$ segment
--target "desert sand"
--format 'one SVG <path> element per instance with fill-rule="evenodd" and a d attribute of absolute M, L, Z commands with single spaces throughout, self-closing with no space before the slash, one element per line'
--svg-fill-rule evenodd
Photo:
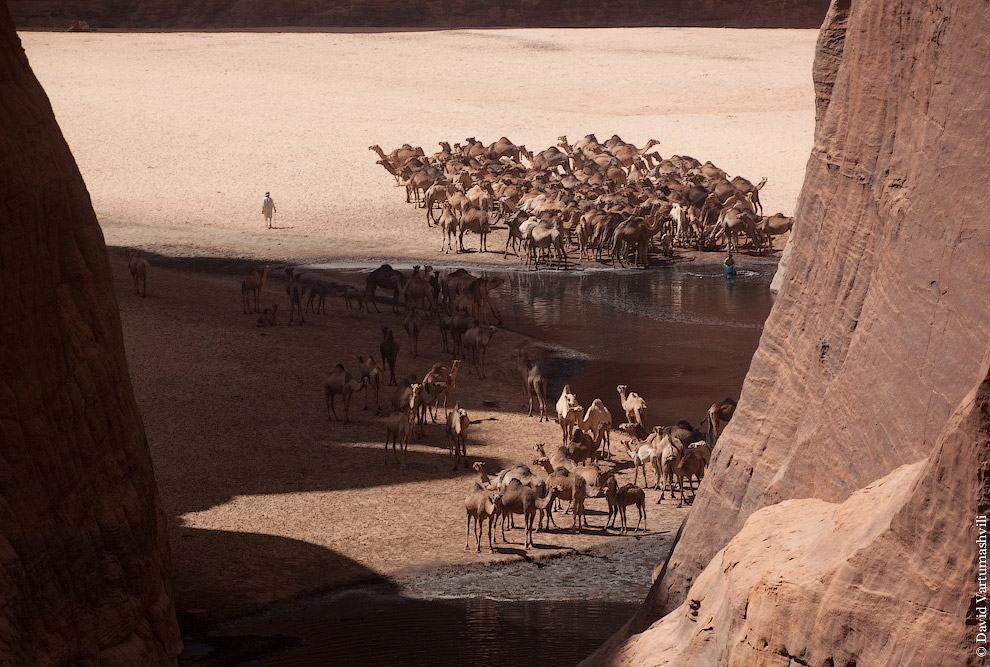
<path fill-rule="evenodd" d="M 752 179 L 769 178 L 761 196 L 767 212 L 793 212 L 811 143 L 814 99 L 809 75 L 816 32 L 784 30 L 622 29 L 618 30 L 515 30 L 370 33 L 237 33 L 105 34 L 21 33 L 28 56 L 52 103 L 93 199 L 108 245 L 139 247 L 165 256 L 230 258 L 227 270 L 192 271 L 193 263 L 153 266 L 147 300 L 132 296 L 122 251 L 112 253 L 131 374 L 147 430 L 170 530 L 178 609 L 207 608 L 216 619 L 311 591 L 451 564 L 479 562 L 473 550 L 465 553 L 462 499 L 474 475 L 450 473 L 438 425 L 411 449 L 411 470 L 399 476 L 381 466 L 382 420 L 360 410 L 365 397 L 354 399 L 351 427 L 327 422 L 321 381 L 338 360 L 356 372 L 356 354 L 376 352 L 382 323 L 401 330 L 398 316 L 344 315 L 340 304 L 303 328 L 257 329 L 240 308 L 241 257 L 295 263 L 321 259 L 372 264 L 381 259 L 435 260 L 439 241 L 367 147 L 378 142 L 387 151 L 406 141 L 433 151 L 438 140 L 460 141 L 471 135 L 490 143 L 503 134 L 534 149 L 553 144 L 559 135 L 616 134 L 639 145 L 658 137 L 662 154 L 690 154 Z M 478 424 L 471 433 L 470 458 L 498 466 L 532 458 L 532 443 L 559 441 L 559 427 L 526 418 L 512 367 L 493 363 L 489 382 L 466 379 L 462 394 Z M 414 370 L 421 376 L 439 356 L 439 334 L 429 325 L 424 336 L 425 358 L 410 359 L 405 336 L 399 374 Z M 658 511 L 650 491 L 651 533 L 666 547 L 687 510 Z M 538 537 L 544 554 L 603 545 L 601 534 Z M 507 360 L 515 348 L 535 343 L 507 332 L 498 334 L 489 358 Z M 264 191 L 271 191 L 278 207 L 275 230 L 265 230 L 259 208 Z M 287 307 L 283 282 L 271 280 L 263 302 Z M 501 257 L 474 254 L 471 263 L 503 262 Z M 479 410 L 481 399 L 496 398 L 500 409 Z M 495 560 L 519 558 L 519 550 L 507 550 Z"/>
<path fill-rule="evenodd" d="M 661 155 L 687 154 L 753 180 L 769 178 L 760 195 L 767 212 L 793 213 L 812 141 L 814 98 L 810 73 L 817 30 L 634 29 L 459 30 L 424 32 L 82 34 L 21 32 L 24 46 L 84 176 L 109 245 L 136 246 L 172 255 L 267 258 L 275 260 L 413 258 L 435 257 L 440 235 L 426 231 L 421 212 L 404 203 L 404 195 L 367 147 L 379 143 L 387 152 L 407 141 L 434 153 L 440 140 L 461 141 L 470 136 L 489 143 L 503 135 L 534 150 L 594 132 L 603 140 L 615 133 L 640 147 L 655 136 Z M 269 190 L 278 206 L 275 231 L 264 229 L 259 204 Z"/>

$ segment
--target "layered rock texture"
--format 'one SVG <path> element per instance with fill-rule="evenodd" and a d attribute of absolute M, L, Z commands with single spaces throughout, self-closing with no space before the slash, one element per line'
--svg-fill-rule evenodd
<path fill-rule="evenodd" d="M 869 3 L 835 2 L 822 33 L 815 70 L 819 120 L 780 291 L 745 383 L 736 416 L 721 438 L 707 478 L 670 558 L 640 614 L 588 664 L 729 665 L 983 664 L 977 656 L 977 517 L 990 509 L 990 306 L 990 229 L 982 212 L 987 203 L 990 89 L 986 87 L 990 21 L 986 3 L 879 0 Z"/>
<path fill-rule="evenodd" d="M 158 0 L 127 2 L 120 0 L 7 0 L 18 26 L 67 28 L 72 19 L 85 19 L 96 28 L 230 28 L 299 26 L 318 27 L 351 26 L 421 27 L 528 26 L 695 26 L 816 28 L 820 24 L 828 6 L 827 0 L 768 0 L 758 3 L 739 0 L 616 0 L 612 3 L 595 0 L 433 0 L 425 2 L 406 0 L 319 0 L 315 1 L 290 0 L 268 4 L 259 0 L 214 0 L 165 2 Z"/>
<path fill-rule="evenodd" d="M 171 595 L 164 516 L 158 504 L 150 455 L 128 376 L 118 313 L 104 241 L 82 179 L 56 123 L 47 98 L 30 69 L 6 7 L 0 6 L 0 273 L 0 627 L 0 665 L 171 665 L 180 646 Z"/>

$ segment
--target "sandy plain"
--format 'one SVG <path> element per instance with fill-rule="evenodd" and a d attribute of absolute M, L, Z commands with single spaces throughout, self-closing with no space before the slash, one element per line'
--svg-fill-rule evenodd
<path fill-rule="evenodd" d="M 538 152 L 563 135 L 572 140 L 593 132 L 602 140 L 614 133 L 639 146 L 657 137 L 661 155 L 687 154 L 753 180 L 769 178 L 760 196 L 767 211 L 793 214 L 812 140 L 814 99 L 810 72 L 817 30 L 557 29 L 355 33 L 20 33 L 30 62 L 49 95 L 57 117 L 87 183 L 109 245 L 137 246 L 171 255 L 249 257 L 293 261 L 318 258 L 431 258 L 440 246 L 367 147 L 379 143 L 387 152 L 407 141 L 434 153 L 438 141 L 476 137 L 488 143 L 503 135 Z M 278 208 L 274 233 L 263 228 L 259 202 L 270 190 Z"/>
<path fill-rule="evenodd" d="M 360 410 L 364 396 L 355 399 L 353 426 L 328 423 L 322 401 L 322 379 L 338 360 L 355 370 L 357 353 L 376 352 L 381 324 L 401 329 L 399 316 L 346 314 L 339 303 L 304 327 L 260 329 L 241 311 L 239 285 L 245 266 L 237 258 L 296 263 L 319 259 L 370 265 L 384 258 L 437 263 L 438 240 L 367 148 L 378 142 L 386 151 L 406 141 L 433 151 L 440 140 L 509 138 L 537 149 L 594 131 L 602 139 L 616 133 L 639 146 L 656 136 L 663 155 L 686 153 L 752 179 L 769 178 L 761 197 L 768 212 L 793 213 L 812 139 L 814 98 L 810 76 L 815 30 L 587 29 L 340 33 L 20 33 L 23 43 L 83 174 L 109 246 L 133 246 L 180 260 L 155 260 L 147 300 L 132 296 L 122 250 L 111 251 L 131 372 L 148 433 L 170 531 L 178 608 L 206 608 L 212 618 L 228 617 L 309 592 L 360 581 L 409 578 L 432 568 L 479 562 L 473 551 L 465 552 L 462 499 L 474 475 L 450 473 L 437 425 L 411 449 L 412 466 L 400 476 L 382 469 L 382 420 Z M 476 421 L 471 458 L 490 461 L 489 469 L 531 458 L 533 442 L 557 442 L 560 427 L 528 419 L 522 411 L 522 394 L 509 364 L 493 365 L 490 381 L 466 378 L 460 396 Z M 628 537 L 557 534 L 538 539 L 543 556 L 594 548 Z M 661 558 L 686 510 L 657 511 L 650 492 L 652 548 Z M 403 346 L 399 372 L 424 373 L 440 356 L 437 329 L 428 325 L 418 360 Z M 496 337 L 490 359 L 508 359 L 516 347 L 537 344 L 507 331 Z M 278 205 L 275 230 L 264 230 L 259 201 L 270 190 Z M 272 279 L 262 301 L 286 303 L 282 282 Z M 471 264 L 511 261 L 472 253 Z M 491 560 L 519 560 L 519 549 L 508 549 Z M 196 264 L 203 257 L 230 259 L 228 264 Z M 481 399 L 497 399 L 500 409 L 481 409 Z"/>

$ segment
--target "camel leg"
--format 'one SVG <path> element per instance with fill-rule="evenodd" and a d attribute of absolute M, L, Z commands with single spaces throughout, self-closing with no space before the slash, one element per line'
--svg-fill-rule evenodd
<path fill-rule="evenodd" d="M 472 516 L 470 512 L 467 512 L 467 529 L 465 546 L 465 550 L 469 549 L 469 539 L 471 532 L 471 520 Z M 480 551 L 480 546 L 479 549 Z"/>
<path fill-rule="evenodd" d="M 345 416 L 344 420 L 344 424 L 349 424 L 349 402 L 351 397 L 351 393 L 345 392 L 342 396 L 342 400 L 344 408 Z"/>

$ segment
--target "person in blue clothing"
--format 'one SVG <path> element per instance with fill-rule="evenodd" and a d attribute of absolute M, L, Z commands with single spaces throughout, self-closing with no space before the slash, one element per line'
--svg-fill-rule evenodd
<path fill-rule="evenodd" d="M 729 278 L 735 275 L 734 260 L 731 252 L 729 252 L 724 262 L 726 269 L 726 274 Z"/>

